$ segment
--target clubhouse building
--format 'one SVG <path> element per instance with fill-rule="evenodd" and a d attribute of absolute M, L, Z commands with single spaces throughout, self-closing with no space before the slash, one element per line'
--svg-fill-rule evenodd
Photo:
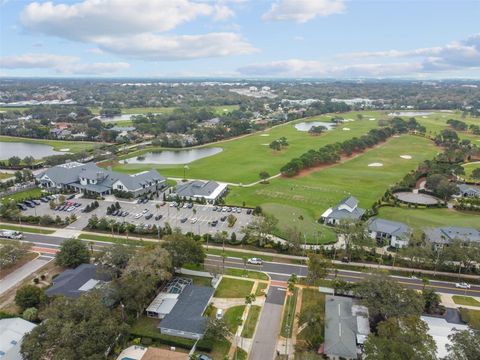
<path fill-rule="evenodd" d="M 219 199 L 226 193 L 227 189 L 227 184 L 222 183 L 218 183 L 214 181 L 191 181 L 178 185 L 175 190 L 175 194 L 172 194 L 184 199 L 190 200 L 205 199 L 207 202 L 212 203 Z"/>
<path fill-rule="evenodd" d="M 125 174 L 98 167 L 94 162 L 86 163 L 70 162 L 65 164 L 55 166 L 38 175 L 36 178 L 40 186 L 48 189 L 71 190 L 93 195 L 102 196 L 112 194 L 115 190 L 130 193 L 135 197 L 151 192 L 159 191 L 166 186 L 166 179 L 155 170 L 146 171 L 135 174 Z"/>
<path fill-rule="evenodd" d="M 321 216 L 320 220 L 327 225 L 338 225 L 342 221 L 359 221 L 362 217 L 365 212 L 365 209 L 358 207 L 358 201 L 354 196 L 349 196 L 341 201 L 338 205 L 332 208 L 327 209 Z"/>

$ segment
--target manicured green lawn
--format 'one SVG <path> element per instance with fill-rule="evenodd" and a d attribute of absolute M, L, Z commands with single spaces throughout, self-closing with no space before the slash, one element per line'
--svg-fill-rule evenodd
<path fill-rule="evenodd" d="M 105 242 L 121 244 L 126 245 L 141 246 L 143 246 L 147 243 L 142 240 L 129 240 L 122 238 L 114 237 L 107 235 L 102 235 L 90 234 L 82 233 L 77 236 L 78 239 L 87 240 L 101 241 Z"/>
<path fill-rule="evenodd" d="M 335 205 L 344 197 L 352 195 L 358 198 L 360 207 L 370 208 L 374 202 L 380 198 L 390 186 L 402 179 L 405 174 L 416 168 L 419 163 L 434 156 L 439 151 L 430 140 L 420 137 L 408 135 L 403 135 L 392 139 L 380 146 L 342 163 L 316 171 L 307 175 L 293 178 L 280 178 L 272 180 L 268 185 L 259 184 L 251 187 L 231 187 L 230 192 L 227 198 L 227 203 L 234 205 L 240 205 L 245 201 L 247 206 L 265 206 L 266 211 L 280 219 L 279 225 L 280 235 L 285 234 L 288 228 L 296 228 L 306 234 L 308 243 L 327 243 L 335 240 L 331 229 L 316 224 L 321 214 L 328 208 Z M 407 160 L 400 158 L 402 154 L 411 155 L 413 159 Z M 368 167 L 372 163 L 382 163 L 383 167 Z"/>
<path fill-rule="evenodd" d="M 460 305 L 475 306 L 479 306 L 480 308 L 480 301 L 479 301 L 472 297 L 466 296 L 453 295 L 452 298 L 455 303 Z"/>
<path fill-rule="evenodd" d="M 244 298 L 251 293 L 253 287 L 254 281 L 241 280 L 223 277 L 214 295 L 215 297 L 222 298 Z"/>
<path fill-rule="evenodd" d="M 460 308 L 460 312 L 462 320 L 467 323 L 470 327 L 480 330 L 480 310 L 475 310 L 463 308 Z"/>
<path fill-rule="evenodd" d="M 413 209 L 393 207 L 381 207 L 379 213 L 379 217 L 403 222 L 416 229 L 421 229 L 426 227 L 447 226 L 478 227 L 480 220 L 480 215 L 475 213 L 469 213 L 450 210 L 443 208 L 421 209 Z"/>
<path fill-rule="evenodd" d="M 313 345 L 313 348 L 317 349 L 323 341 L 324 337 L 325 300 L 325 294 L 321 293 L 317 290 L 313 289 L 303 289 L 301 310 L 299 320 L 299 326 L 301 326 L 305 323 L 313 318 L 318 319 L 316 322 L 311 322 L 297 335 L 297 339 L 306 340 Z"/>
<path fill-rule="evenodd" d="M 255 294 L 257 297 L 260 296 L 264 296 L 266 294 L 265 290 L 267 289 L 268 285 L 267 283 L 261 283 L 259 282 L 257 286 Z"/>
<path fill-rule="evenodd" d="M 439 133 L 443 130 L 448 128 L 454 130 L 453 128 L 449 126 L 446 122 L 450 119 L 454 119 L 459 120 L 468 124 L 479 124 L 478 119 L 470 117 L 462 118 L 461 112 L 447 113 L 436 112 L 431 115 L 425 117 L 421 116 L 417 116 L 415 117 L 418 122 L 427 128 L 427 132 L 434 136 Z M 464 139 L 468 139 L 477 144 L 480 139 L 480 135 L 475 135 L 468 131 L 464 132 L 457 131 L 455 130 L 460 138 Z M 407 119 L 407 116 L 402 118 Z"/>
<path fill-rule="evenodd" d="M 0 136 L 0 142 L 14 142 L 35 143 L 48 145 L 52 146 L 54 150 L 59 151 L 62 149 L 69 149 L 69 152 L 75 153 L 92 149 L 96 146 L 100 146 L 102 143 L 83 141 L 65 141 L 57 140 L 35 139 L 6 136 Z"/>
<path fill-rule="evenodd" d="M 257 305 L 252 305 L 249 310 L 249 312 L 242 331 L 241 336 L 247 338 L 252 338 L 255 332 L 256 325 L 258 321 L 260 315 L 261 309 L 261 307 Z"/>
<path fill-rule="evenodd" d="M 31 227 L 21 226 L 6 224 L 0 224 L 0 228 L 6 230 L 10 230 L 24 232 L 28 233 L 43 234 L 51 234 L 55 232 L 55 230 L 50 230 L 37 228 Z"/>
<path fill-rule="evenodd" d="M 270 280 L 269 279 L 268 275 L 262 272 L 249 270 L 245 271 L 242 269 L 240 269 L 229 268 L 225 270 L 225 274 L 228 275 L 234 276 L 243 277 L 251 279 L 268 280 Z"/>
<path fill-rule="evenodd" d="M 15 176 L 12 174 L 0 172 L 0 180 L 6 179 L 8 178 L 12 178 Z"/>
<path fill-rule="evenodd" d="M 3 202 L 8 201 L 14 200 L 16 202 L 20 202 L 24 200 L 35 199 L 36 199 L 42 196 L 42 190 L 39 188 L 32 188 L 9 195 L 3 198 L 2 199 Z"/>
<path fill-rule="evenodd" d="M 463 165 L 463 167 L 465 170 L 465 177 L 470 180 L 474 181 L 474 180 L 471 176 L 474 169 L 479 168 L 480 168 L 480 162 L 471 162 L 473 163 L 468 163 Z M 479 183 L 480 183 L 480 179 L 474 179 Z"/>
<path fill-rule="evenodd" d="M 295 316 L 295 309 L 297 301 L 298 293 L 298 288 L 295 288 L 293 294 L 288 295 L 286 301 L 286 305 L 284 308 L 282 323 L 281 332 L 281 336 L 288 338 L 292 337 L 292 333 Z"/>
<path fill-rule="evenodd" d="M 264 132 L 252 134 L 238 139 L 211 144 L 205 147 L 220 147 L 224 150 L 219 154 L 190 163 L 186 174 L 188 178 L 209 179 L 237 183 L 247 183 L 258 181 L 260 172 L 266 171 L 273 175 L 279 173 L 280 168 L 291 159 L 300 155 L 309 149 L 318 148 L 324 145 L 349 139 L 355 136 L 360 136 L 377 127 L 377 121 L 371 121 L 365 120 L 349 122 L 348 125 L 342 125 L 319 136 L 313 136 L 295 129 L 294 124 L 299 122 L 310 121 L 330 121 L 333 115 L 329 114 L 280 125 Z M 183 165 L 166 165 L 164 166 L 155 166 L 164 176 L 173 177 L 183 177 Z M 268 145 L 284 135 L 290 144 L 286 149 L 280 152 L 273 152 Z M 150 169 L 152 165 L 146 164 L 120 164 L 113 169 L 124 171 L 135 171 L 139 169 Z M 342 114 L 346 118 L 355 119 L 356 112 Z M 371 112 L 365 113 L 365 117 L 372 116 L 378 119 L 379 113 Z M 342 127 L 348 127 L 351 131 L 343 131 Z M 218 171 L 221 167 L 222 171 Z"/>
<path fill-rule="evenodd" d="M 241 320 L 245 307 L 245 305 L 239 305 L 241 306 L 236 306 L 228 308 L 225 312 L 223 318 L 228 327 L 230 333 L 235 334 L 239 325 L 242 323 L 242 318 Z"/>

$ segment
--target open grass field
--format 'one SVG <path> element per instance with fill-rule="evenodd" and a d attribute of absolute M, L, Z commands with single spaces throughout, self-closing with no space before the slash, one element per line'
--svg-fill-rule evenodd
<path fill-rule="evenodd" d="M 73 152 L 75 153 L 88 150 L 100 145 L 101 144 L 96 142 L 80 141 L 64 141 L 58 140 L 36 139 L 26 138 L 6 136 L 0 136 L 0 142 L 15 142 L 32 143 L 43 144 L 47 145 L 52 146 L 54 150 L 59 151 L 62 149 L 69 149 L 69 152 Z"/>
<path fill-rule="evenodd" d="M 403 222 L 415 229 L 421 229 L 426 227 L 447 226 L 454 226 L 473 227 L 478 228 L 478 224 L 480 223 L 480 215 L 477 213 L 469 213 L 456 211 L 443 208 L 439 209 L 413 209 L 393 207 L 381 207 L 379 213 L 379 217 Z"/>
<path fill-rule="evenodd" d="M 473 124 L 480 125 L 480 119 L 470 117 L 462 118 L 461 112 L 448 113 L 440 112 L 436 112 L 432 114 L 425 116 L 417 116 L 415 117 L 418 122 L 427 128 L 427 133 L 429 132 L 433 135 L 439 133 L 443 130 L 447 128 L 454 130 L 446 122 L 450 119 L 454 119 L 462 121 L 469 125 Z M 459 137 L 463 139 L 470 139 L 473 143 L 480 144 L 480 135 L 475 135 L 470 132 L 461 132 L 457 131 Z M 404 117 L 405 119 L 408 117 Z"/>
<path fill-rule="evenodd" d="M 453 295 L 452 298 L 455 303 L 460 305 L 475 306 L 480 307 L 480 301 L 479 301 L 472 297 L 466 296 Z"/>
<path fill-rule="evenodd" d="M 476 161 L 478 162 L 473 162 L 462 165 L 465 171 L 465 177 L 466 179 L 474 181 L 474 180 L 471 176 L 474 169 L 480 168 L 480 162 Z M 476 182 L 477 180 L 480 184 L 480 179 L 476 179 Z"/>
<path fill-rule="evenodd" d="M 297 122 L 312 121 L 330 121 L 332 114 L 314 117 L 280 125 L 265 131 L 248 135 L 235 139 L 223 141 L 211 144 L 204 147 L 220 147 L 224 150 L 216 155 L 198 160 L 190 163 L 186 174 L 187 178 L 206 179 L 236 183 L 251 183 L 259 180 L 259 173 L 266 170 L 271 176 L 279 173 L 280 168 L 291 159 L 300 155 L 310 149 L 316 149 L 328 144 L 346 140 L 356 136 L 361 136 L 377 126 L 379 113 L 371 112 L 364 113 L 364 117 L 372 116 L 378 119 L 372 122 L 367 119 L 349 122 L 319 136 L 313 136 L 305 132 L 298 131 L 294 126 Z M 179 165 L 126 164 L 121 163 L 113 168 L 118 171 L 135 172 L 140 169 L 145 170 L 153 167 L 159 170 L 162 175 L 170 177 L 183 177 L 183 164 Z M 286 137 L 289 143 L 287 148 L 279 152 L 272 151 L 268 145 L 281 137 Z M 356 119 L 356 113 L 342 114 L 347 119 Z M 349 127 L 349 131 L 342 130 L 343 127 Z"/>
<path fill-rule="evenodd" d="M 214 295 L 215 297 L 222 298 L 244 298 L 251 293 L 253 287 L 254 281 L 241 280 L 229 278 L 224 277 L 221 281 Z"/>
<path fill-rule="evenodd" d="M 38 198 L 42 196 L 42 190 L 39 188 L 32 188 L 9 195 L 1 199 L 3 203 L 5 201 L 10 201 L 14 200 L 16 202 L 20 202 L 24 200 L 28 200 L 34 198 Z"/>
<path fill-rule="evenodd" d="M 424 138 L 408 135 L 391 139 L 382 145 L 344 162 L 300 177 L 273 179 L 268 185 L 260 184 L 250 187 L 232 187 L 227 198 L 227 204 L 240 205 L 245 201 L 247 206 L 259 205 L 279 219 L 279 224 L 280 235 L 284 234 L 287 227 L 296 227 L 306 234 L 308 243 L 327 243 L 335 240 L 331 230 L 317 223 L 318 218 L 328 207 L 336 205 L 341 199 L 351 194 L 359 199 L 361 207 L 369 208 L 378 199 L 383 195 L 385 191 L 421 162 L 434 156 L 439 151 L 432 142 Z M 400 158 L 401 153 L 411 155 L 413 159 L 407 160 Z M 368 165 L 375 162 L 382 163 L 383 167 L 369 167 Z"/>

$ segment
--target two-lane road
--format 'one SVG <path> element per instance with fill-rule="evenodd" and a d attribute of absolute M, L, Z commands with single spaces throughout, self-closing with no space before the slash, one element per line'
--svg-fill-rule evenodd
<path fill-rule="evenodd" d="M 276 262 L 263 262 L 263 265 L 247 265 L 247 269 L 262 271 L 268 274 L 272 280 L 286 281 L 290 275 L 294 273 L 300 276 L 307 276 L 307 267 L 304 265 L 280 263 Z M 480 297 L 480 286 L 472 284 L 470 289 L 460 289 L 456 287 L 454 282 L 441 281 L 431 280 L 427 286 L 440 293 L 444 293 L 458 295 L 467 295 Z M 24 240 L 32 243 L 39 248 L 57 249 L 65 239 L 48 235 L 24 233 Z M 369 276 L 370 273 L 346 270 L 337 270 L 336 276 L 343 280 L 351 282 L 358 282 Z M 421 280 L 409 277 L 393 276 L 391 277 L 406 287 L 418 290 L 422 290 L 424 286 Z M 225 259 L 225 267 L 231 268 L 244 269 L 244 264 L 242 259 L 229 257 Z M 222 266 L 223 262 L 221 256 L 212 255 L 208 255 L 205 264 L 208 265 Z M 99 241 L 87 241 L 93 244 L 93 249 L 98 250 L 112 244 Z M 326 278 L 331 279 L 335 277 L 333 269 Z"/>

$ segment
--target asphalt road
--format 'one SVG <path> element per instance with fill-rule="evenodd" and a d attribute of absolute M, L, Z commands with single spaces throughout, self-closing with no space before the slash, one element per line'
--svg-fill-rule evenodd
<path fill-rule="evenodd" d="M 307 272 L 307 267 L 303 265 L 289 264 L 273 262 L 264 262 L 262 266 L 256 265 L 247 265 L 247 269 L 262 271 L 268 274 L 272 280 L 286 281 L 290 275 L 294 273 L 300 276 L 306 276 Z M 454 282 L 440 281 L 431 280 L 428 286 L 441 293 L 460 295 L 480 296 L 480 286 L 472 284 L 470 289 L 462 289 L 456 288 Z M 24 241 L 33 242 L 35 245 L 50 248 L 57 248 L 66 239 L 47 235 L 34 234 L 24 233 Z M 338 270 L 337 277 L 346 281 L 355 282 L 359 282 L 370 274 L 361 272 L 345 270 Z M 410 288 L 418 290 L 423 290 L 423 285 L 421 279 L 415 279 L 407 277 L 395 276 L 391 276 L 404 286 Z M 243 260 L 236 258 L 227 258 L 225 262 L 225 267 L 244 269 Z M 206 265 L 222 265 L 222 261 L 221 256 L 207 255 Z M 111 244 L 93 241 L 95 244 L 93 249 L 98 250 Z M 333 271 L 327 278 L 331 279 L 335 277 Z"/>
<path fill-rule="evenodd" d="M 271 360 L 275 358 L 278 336 L 280 332 L 282 314 L 284 301 L 286 293 L 286 289 L 282 287 L 270 286 L 265 303 L 262 310 L 253 342 L 252 350 L 249 356 L 249 360 Z"/>

